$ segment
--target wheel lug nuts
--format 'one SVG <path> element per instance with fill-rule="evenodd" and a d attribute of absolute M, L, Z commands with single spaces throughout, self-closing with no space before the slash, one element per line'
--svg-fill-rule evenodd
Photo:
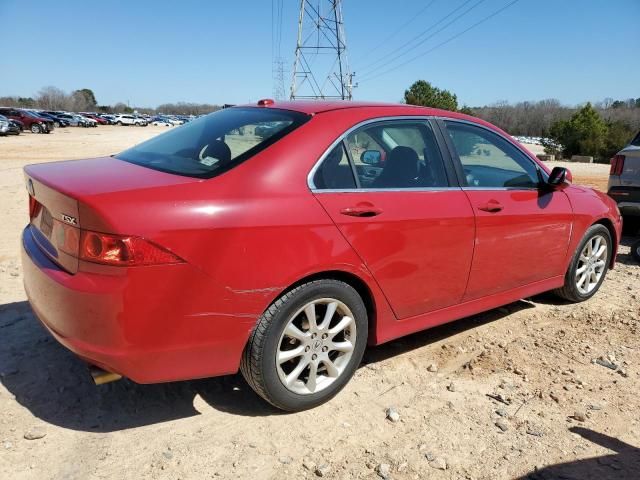
<path fill-rule="evenodd" d="M 317 359 L 317 355 L 315 354 L 312 355 L 312 360 L 316 360 Z"/>
<path fill-rule="evenodd" d="M 325 333 L 322 335 L 322 339 L 326 339 L 328 335 Z"/>
<path fill-rule="evenodd" d="M 316 333 L 312 333 L 311 338 L 314 339 L 315 339 L 317 335 Z"/>
<path fill-rule="evenodd" d="M 306 346 L 305 348 L 305 352 L 308 352 L 310 350 L 310 346 Z"/>
<path fill-rule="evenodd" d="M 326 346 L 325 345 L 322 349 L 323 352 L 327 352 L 328 351 L 328 347 Z"/>

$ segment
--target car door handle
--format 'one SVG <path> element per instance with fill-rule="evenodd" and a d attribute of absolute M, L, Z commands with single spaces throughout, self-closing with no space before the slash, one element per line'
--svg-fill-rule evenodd
<path fill-rule="evenodd" d="M 341 214 L 350 216 L 359 217 L 371 217 L 376 216 L 382 213 L 382 210 L 376 207 L 372 206 L 355 206 L 351 207 L 347 207 L 340 210 Z"/>
<path fill-rule="evenodd" d="M 480 210 L 492 213 L 495 213 L 500 211 L 504 209 L 503 205 L 499 202 L 495 200 L 489 200 L 489 201 L 485 203 L 478 206 L 477 208 Z"/>

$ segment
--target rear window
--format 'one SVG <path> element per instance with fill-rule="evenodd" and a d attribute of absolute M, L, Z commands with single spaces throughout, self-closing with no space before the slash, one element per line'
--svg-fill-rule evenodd
<path fill-rule="evenodd" d="M 211 178 L 230 169 L 274 143 L 307 121 L 310 116 L 297 112 L 274 109 L 233 107 L 198 118 L 114 156 L 119 159 L 154 169 L 180 175 L 204 178 Z"/>
<path fill-rule="evenodd" d="M 631 142 L 630 144 L 634 146 L 640 146 L 640 131 L 636 136 Z"/>

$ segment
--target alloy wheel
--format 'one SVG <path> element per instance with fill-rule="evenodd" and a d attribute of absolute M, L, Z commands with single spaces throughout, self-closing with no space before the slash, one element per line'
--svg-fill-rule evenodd
<path fill-rule="evenodd" d="M 314 394 L 328 387 L 341 376 L 349 364 L 356 342 L 356 323 L 352 313 L 344 303 L 332 298 L 321 298 L 309 302 L 293 314 L 287 322 L 279 341 L 275 359 L 278 375 L 285 388 L 294 393 L 304 395 Z"/>
<path fill-rule="evenodd" d="M 581 294 L 586 295 L 592 292 L 597 286 L 606 270 L 607 250 L 607 240 L 601 235 L 596 235 L 587 241 L 579 257 L 575 277 L 576 287 Z"/>

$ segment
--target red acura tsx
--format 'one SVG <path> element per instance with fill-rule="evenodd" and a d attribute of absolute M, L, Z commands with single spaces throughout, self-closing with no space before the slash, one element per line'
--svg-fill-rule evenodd
<path fill-rule="evenodd" d="M 415 106 L 349 102 L 275 102 L 263 99 L 256 105 L 229 108 L 198 119 L 111 157 L 31 165 L 25 168 L 31 218 L 22 238 L 25 288 L 34 311 L 49 331 L 63 344 L 98 370 L 97 378 L 125 376 L 140 384 L 242 373 L 256 392 L 278 408 L 291 411 L 313 407 L 330 399 L 344 387 L 357 368 L 366 346 L 378 344 L 552 289 L 571 303 L 586 300 L 596 293 L 614 262 L 621 231 L 621 219 L 614 200 L 590 188 L 572 185 L 570 171 L 556 166 L 553 172 L 501 130 L 475 117 Z"/>

